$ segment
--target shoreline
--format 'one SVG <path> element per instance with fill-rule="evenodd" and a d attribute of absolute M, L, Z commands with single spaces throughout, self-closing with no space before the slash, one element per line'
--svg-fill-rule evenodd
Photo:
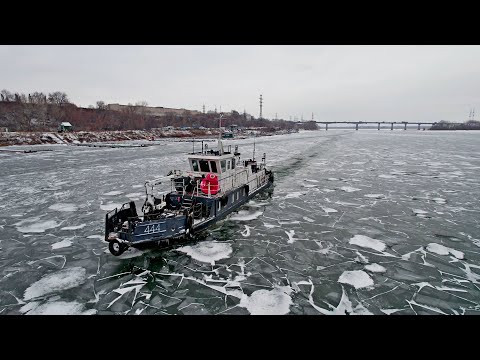
<path fill-rule="evenodd" d="M 0 149 L 11 146 L 30 145 L 55 145 L 94 146 L 93 143 L 101 143 L 142 140 L 146 141 L 165 140 L 170 139 L 188 141 L 199 138 L 207 140 L 217 138 L 219 133 L 219 129 L 193 130 L 166 130 L 155 129 L 151 130 L 132 130 L 110 131 L 76 131 L 59 133 L 55 132 L 0 132 Z M 256 136 L 265 136 L 283 134 L 287 132 L 283 131 L 274 131 L 272 132 L 256 134 Z M 252 135 L 240 132 L 235 138 L 246 138 Z"/>

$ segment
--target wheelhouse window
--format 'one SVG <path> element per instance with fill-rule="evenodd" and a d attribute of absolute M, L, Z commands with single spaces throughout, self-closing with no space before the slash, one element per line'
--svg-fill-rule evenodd
<path fill-rule="evenodd" d="M 227 170 L 230 170 L 230 162 L 231 164 L 230 160 L 227 160 Z"/>
<path fill-rule="evenodd" d="M 220 161 L 221 167 L 222 172 L 225 172 L 226 170 L 226 161 L 224 160 L 222 160 Z"/>
<path fill-rule="evenodd" d="M 192 160 L 192 167 L 193 171 L 199 171 L 199 166 L 197 160 Z"/>
<path fill-rule="evenodd" d="M 201 172 L 208 172 L 210 171 L 208 161 L 204 160 L 200 160 L 199 163 L 200 161 L 200 168 Z"/>
<path fill-rule="evenodd" d="M 211 172 L 216 173 L 217 173 L 217 168 L 216 161 L 210 161 Z"/>

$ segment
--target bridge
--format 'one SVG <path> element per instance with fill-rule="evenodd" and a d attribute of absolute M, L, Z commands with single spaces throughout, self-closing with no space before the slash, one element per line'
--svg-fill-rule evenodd
<path fill-rule="evenodd" d="M 421 125 L 435 125 L 438 123 L 436 122 L 408 122 L 404 121 L 400 122 L 396 122 L 384 121 L 380 122 L 376 121 L 372 122 L 368 121 L 358 121 L 354 122 L 354 121 L 345 122 L 323 121 L 315 121 L 315 123 L 320 124 L 325 124 L 325 130 L 328 130 L 328 125 L 331 124 L 350 124 L 355 125 L 355 130 L 358 130 L 360 124 L 377 124 L 378 126 L 378 130 L 380 130 L 380 125 L 383 124 L 391 124 L 390 130 L 394 130 L 393 129 L 394 124 L 404 124 L 404 130 L 406 130 L 408 124 L 416 124 L 418 125 L 417 130 L 420 130 Z M 312 122 L 310 121 L 305 121 L 303 122 L 297 122 L 297 124 L 303 124 L 301 123 Z"/>

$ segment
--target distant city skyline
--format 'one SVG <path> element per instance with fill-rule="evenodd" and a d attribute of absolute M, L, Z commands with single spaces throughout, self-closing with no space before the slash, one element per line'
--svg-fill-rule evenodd
<path fill-rule="evenodd" d="M 306 120 L 331 121 L 419 121 L 434 122 L 444 120 L 461 123 L 472 118 L 474 110 L 480 107 L 480 46 L 454 45 L 433 46 L 405 45 L 276 46 L 270 45 L 172 45 L 62 45 L 0 45 L 0 90 L 23 93 L 63 91 L 78 106 L 87 107 L 98 102 L 125 104 L 146 101 L 151 107 L 183 108 L 191 110 L 226 112 L 233 110 L 260 117 L 259 99 L 262 94 L 262 117 L 271 119 Z"/>

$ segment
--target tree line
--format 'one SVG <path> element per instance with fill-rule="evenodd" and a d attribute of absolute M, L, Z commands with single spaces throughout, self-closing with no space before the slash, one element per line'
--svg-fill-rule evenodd
<path fill-rule="evenodd" d="M 480 130 L 480 121 L 473 120 L 469 120 L 463 123 L 451 123 L 443 120 L 438 123 L 434 125 L 429 129 L 432 130 Z"/>
<path fill-rule="evenodd" d="M 95 106 L 91 105 L 87 108 L 79 107 L 72 103 L 65 92 L 57 91 L 46 94 L 39 92 L 28 94 L 10 92 L 4 89 L 0 93 L 0 127 L 6 128 L 10 131 L 56 131 L 60 122 L 70 122 L 76 131 L 145 130 L 170 126 L 178 128 L 186 127 L 191 128 L 215 128 L 219 126 L 219 113 L 193 113 L 186 111 L 180 114 L 176 113 L 168 113 L 163 116 L 155 116 L 147 113 L 147 102 L 143 101 L 138 102 L 134 105 L 130 104 L 120 111 L 110 110 L 104 101 L 97 101 Z M 317 124 L 313 121 L 297 125 L 293 122 L 281 119 L 273 120 L 256 118 L 233 110 L 222 119 L 222 126 L 236 125 L 242 127 L 262 127 L 272 130 L 277 129 L 286 130 L 299 128 L 309 130 L 317 130 Z"/>

